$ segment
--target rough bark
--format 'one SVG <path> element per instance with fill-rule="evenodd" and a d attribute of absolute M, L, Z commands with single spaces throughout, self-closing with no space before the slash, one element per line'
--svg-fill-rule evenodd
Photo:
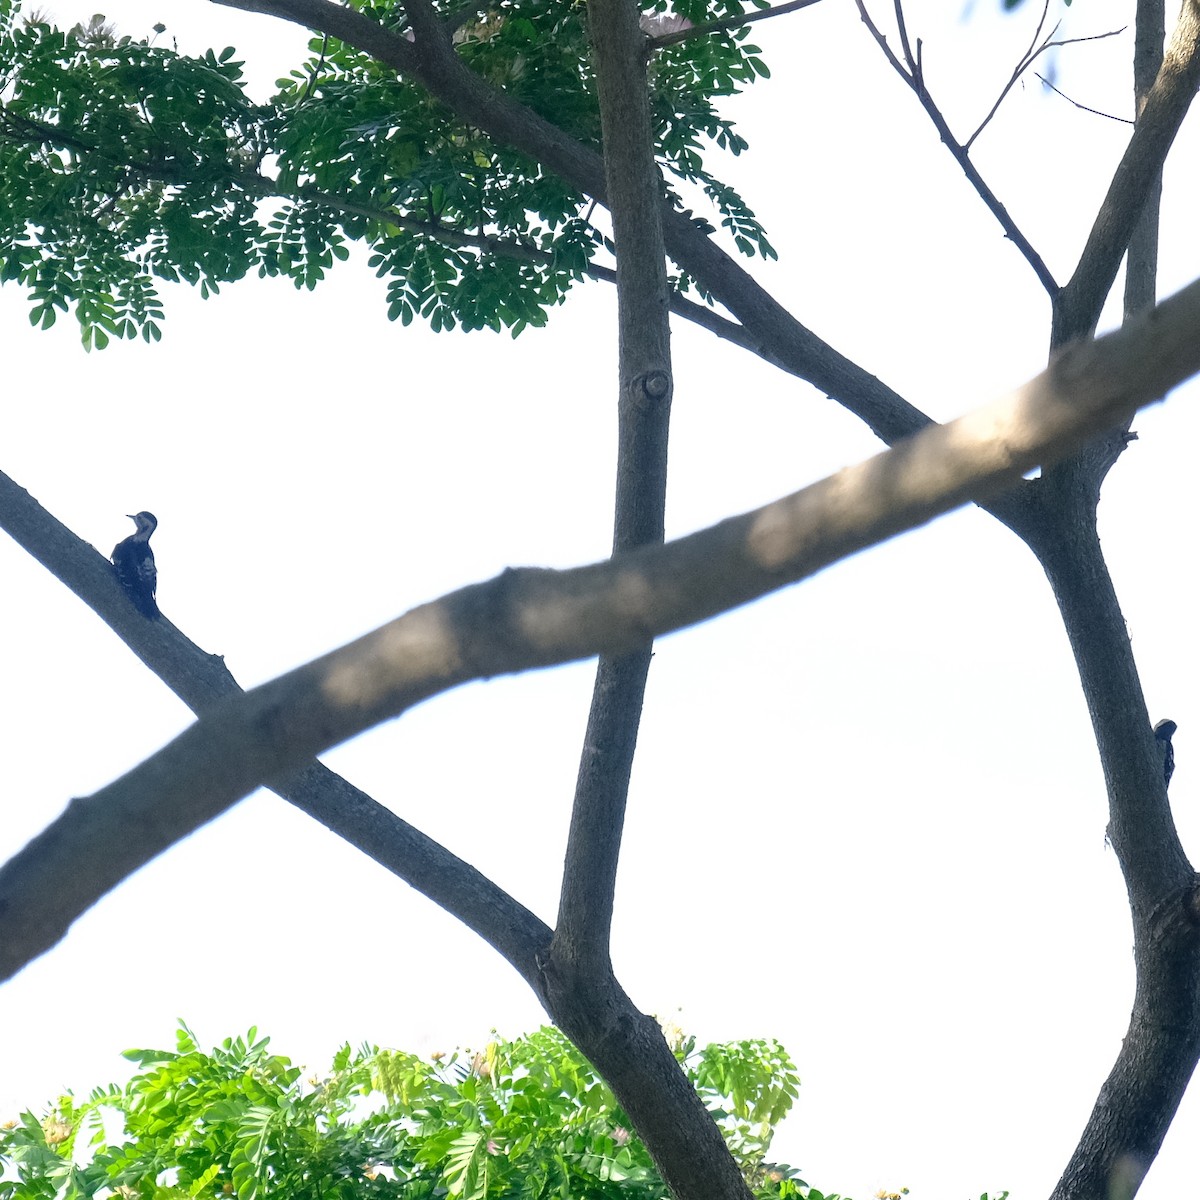
<path fill-rule="evenodd" d="M 1102 553 L 1092 511 L 1081 511 L 1072 522 L 1061 520 L 1061 511 L 1032 542 L 1049 578 L 1071 642 L 1100 751 L 1110 808 L 1109 837 L 1126 881 L 1133 921 L 1137 987 L 1129 1029 L 1078 1143 L 1051 1200 L 1130 1200 L 1162 1144 L 1200 1054 L 1200 929 L 1196 879 L 1177 834 L 1125 624 Z"/>
<path fill-rule="evenodd" d="M 717 1127 L 672 1054 L 656 1021 L 637 1010 L 611 971 L 610 936 L 618 860 L 632 768 L 652 652 L 649 640 L 629 653 L 599 659 L 572 811 L 557 924 L 544 971 L 542 999 L 549 1014 L 599 1070 L 630 1117 L 673 1194 L 681 1200 L 750 1200 L 751 1194 Z M 669 295 L 660 213 L 663 184 L 656 166 L 639 10 L 631 0 L 589 0 L 588 17 L 602 128 L 607 193 L 616 250 L 618 314 L 618 452 L 613 551 L 617 554 L 663 543 L 665 524 L 669 418 L 673 386 L 670 354 Z"/>
<path fill-rule="evenodd" d="M 1200 1054 L 1200 931 L 1197 927 L 1196 878 L 1177 835 L 1143 692 L 1119 602 L 1101 550 L 1096 523 L 1101 484 L 1132 436 L 1123 424 L 1094 439 L 1036 482 L 1018 529 L 1046 571 L 1072 647 L 1103 768 L 1109 809 L 1108 834 L 1126 883 L 1132 917 L 1137 985 L 1128 1033 L 1051 1200 L 1127 1200 L 1135 1195 L 1171 1124 Z M 1141 0 L 1137 12 L 1134 79 L 1137 125 L 1071 281 L 1054 301 L 1053 344 L 1093 329 L 1123 253 L 1128 257 L 1124 302 L 1127 323 L 1153 304 L 1156 285 L 1158 218 L 1163 159 L 1200 79 L 1200 30 L 1195 3 L 1186 2 L 1165 58 L 1162 47 L 1164 16 L 1162 0 Z"/>

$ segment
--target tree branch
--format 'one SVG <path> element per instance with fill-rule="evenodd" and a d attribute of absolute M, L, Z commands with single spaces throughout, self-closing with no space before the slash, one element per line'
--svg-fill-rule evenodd
<path fill-rule="evenodd" d="M 1051 338 L 1052 348 L 1093 332 L 1134 230 L 1200 82 L 1200 3 L 1196 0 L 1185 0 L 1163 62 L 1096 218 L 1075 271 L 1056 300 Z"/>
<path fill-rule="evenodd" d="M 1019 62 L 997 99 L 981 123 L 964 144 L 964 149 L 968 152 L 975 141 L 991 121 L 1012 88 L 1024 73 L 1042 53 L 1053 48 L 1112 37 L 1124 32 L 1124 28 L 1095 35 L 1090 35 L 1056 41 L 1052 39 L 1059 26 L 1057 25 L 1040 45 L 1036 44 L 1048 11 L 1048 2 L 1045 6 L 1030 48 Z M 1078 108 L 1104 116 L 1111 116 L 1072 101 Z M 1036 75 L 1044 84 L 1070 100 L 1040 75 Z M 1123 120 L 1123 118 L 1109 117 L 1115 120 Z"/>
<path fill-rule="evenodd" d="M 272 789 L 402 879 L 475 931 L 531 983 L 540 982 L 535 960 L 549 946 L 550 930 L 532 913 L 485 876 L 320 763 L 312 761 Z M 244 694 L 220 656 L 206 653 L 166 620 L 147 621 L 135 611 L 105 558 L 52 516 L 10 478 L 0 472 L 0 527 L 109 625 L 141 661 L 199 717 L 226 699 Z"/>
<path fill-rule="evenodd" d="M 1094 1196 L 1131 1197 L 1137 1190 L 1175 1116 L 1200 1052 L 1200 939 L 1197 935 L 1196 879 L 1179 840 L 1127 630 L 1098 539 L 1095 500 L 1100 484 L 1129 439 L 1118 431 L 1093 441 L 1070 467 L 1051 473 L 1046 483 L 1059 486 L 1055 511 L 1027 538 L 1047 572 L 1071 642 L 1104 769 L 1109 806 L 1108 834 L 1126 881 L 1134 930 L 1137 987 L 1128 1032 L 1055 1191 L 1054 1200 Z M 1124 320 L 1131 321 L 1155 302 L 1160 172 L 1128 246 Z M 1163 0 L 1138 0 L 1134 68 L 1135 110 L 1140 113 L 1162 65 L 1165 16 Z"/>
<path fill-rule="evenodd" d="M 1127 320 L 1154 306 L 1157 294 L 1158 240 L 1162 190 L 1162 170 L 1161 165 L 1153 181 L 1143 211 L 1131 237 L 1126 256 L 1124 311 Z M 1162 68 L 1164 54 L 1165 24 L 1165 0 L 1139 0 L 1136 13 L 1134 63 L 1134 107 L 1140 121 L 1150 92 Z"/>
<path fill-rule="evenodd" d="M 1059 287 L 1050 270 L 974 165 L 966 148 L 958 142 L 925 85 L 922 65 L 918 56 L 914 56 L 910 48 L 901 5 L 896 1 L 896 9 L 905 61 L 901 62 L 869 15 L 864 0 L 855 0 L 860 16 L 893 68 L 914 93 L 937 130 L 940 137 L 980 197 L 999 222 L 1006 236 L 1014 243 L 1052 299 L 1058 294 Z"/>
<path fill-rule="evenodd" d="M 0 978 L 6 978 L 58 941 L 75 918 L 129 874 L 263 783 L 281 780 L 313 756 L 447 688 L 474 679 L 639 648 L 648 638 L 697 623 L 814 573 L 831 563 L 963 503 L 997 493 L 1200 370 L 1200 285 L 1199 281 L 1115 333 L 1068 348 L 1042 374 L 1008 398 L 944 426 L 936 426 L 882 454 L 774 503 L 668 544 L 634 550 L 603 563 L 564 572 L 522 568 L 424 605 L 352 644 L 245 694 L 220 702 L 163 750 L 89 799 L 73 801 L 59 818 L 0 869 Z M 110 576 L 105 585 L 115 602 L 117 584 Z M 128 604 L 118 620 L 135 619 Z M 104 570 L 97 555 L 91 572 Z"/>
<path fill-rule="evenodd" d="M 1081 111 L 1120 123 L 1131 125 L 1136 124 L 1133 120 L 1102 111 L 1083 104 L 1067 94 L 1038 72 L 1034 72 L 1035 76 L 1043 85 L 1047 89 L 1053 92 Z"/>
<path fill-rule="evenodd" d="M 225 6 L 277 16 L 336 37 L 421 82 L 440 101 L 474 127 L 528 155 L 603 204 L 608 202 L 601 157 L 475 74 L 457 57 L 448 38 L 412 42 L 382 27 L 361 13 L 325 0 L 211 0 Z M 884 441 L 891 443 L 931 424 L 927 416 L 800 323 L 692 222 L 665 203 L 661 218 L 667 253 L 734 316 L 760 354 L 825 392 L 858 416 Z"/>
<path fill-rule="evenodd" d="M 1052 1195 L 1052 1200 L 1086 1200 L 1098 1196 L 1128 1199 L 1135 1194 L 1174 1117 L 1200 1053 L 1200 909 L 1197 905 L 1197 880 L 1183 850 L 1170 809 L 1159 750 L 1153 736 L 1126 627 L 1104 559 L 1092 509 L 1087 512 L 1062 513 L 1030 541 L 1049 578 L 1070 639 L 1101 756 L 1109 802 L 1109 835 L 1126 881 L 1133 923 L 1137 987 L 1129 1028 L 1076 1147 Z"/>
<path fill-rule="evenodd" d="M 963 145 L 967 153 L 975 141 L 990 122 L 1008 94 L 1023 72 L 1036 58 L 1038 51 L 1038 40 L 1045 25 L 1049 12 L 1050 0 L 1044 0 L 1042 12 L 1028 48 L 1019 61 L 1008 82 L 1002 89 L 993 105 L 980 124 Z M 1047 36 L 1052 38 L 1054 30 Z"/>
<path fill-rule="evenodd" d="M 589 0 L 588 20 L 601 120 L 607 188 L 616 252 L 619 344 L 618 453 L 613 551 L 617 554 L 664 540 L 668 434 L 673 385 L 670 350 L 669 295 L 660 213 L 663 182 L 655 161 L 644 51 L 637 9 L 627 0 Z M 599 982 L 610 977 L 609 942 L 615 882 L 629 782 L 651 656 L 649 642 L 626 655 L 600 657 L 575 792 L 552 955 L 556 971 Z"/>

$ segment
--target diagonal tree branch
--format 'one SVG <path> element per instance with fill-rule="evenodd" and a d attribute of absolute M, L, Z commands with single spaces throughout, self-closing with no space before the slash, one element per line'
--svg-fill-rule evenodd
<path fill-rule="evenodd" d="M 1055 303 L 1051 342 L 1053 348 L 1093 332 L 1141 213 L 1153 191 L 1172 143 L 1200 85 L 1200 3 L 1196 0 L 1185 0 L 1156 79 L 1147 94 L 1130 141 L 1116 169 L 1072 277 L 1063 288 Z"/>
<path fill-rule="evenodd" d="M 1044 6 L 1042 16 L 1030 48 L 1021 59 L 991 108 L 977 128 L 964 143 L 964 148 L 968 153 L 971 147 L 994 117 L 1004 100 L 1020 78 L 1039 56 L 1050 49 L 1086 42 L 1101 40 L 1124 33 L 1124 27 L 1100 34 L 1055 40 L 1053 36 L 1059 25 L 1038 45 L 1037 40 L 1048 11 L 1048 1 Z M 1036 75 L 1046 86 L 1057 92 L 1056 88 L 1040 75 Z M 1075 105 L 1087 111 L 1107 116 L 1083 105 Z M 1109 117 L 1116 121 L 1124 118 Z"/>
<path fill-rule="evenodd" d="M 1049 14 L 1050 0 L 1043 0 L 1043 9 L 1027 50 L 1019 61 L 1008 82 L 1002 89 L 992 107 L 976 129 L 964 143 L 964 149 L 969 151 L 974 142 L 990 122 L 1008 94 L 1023 72 L 1037 57 L 1039 40 Z M 1052 31 L 1048 37 L 1054 36 Z"/>
<path fill-rule="evenodd" d="M 323 765 L 313 760 L 272 789 L 448 911 L 487 941 L 530 982 L 539 981 L 536 958 L 549 944 L 550 930 L 533 914 L 484 875 Z M 0 473 L 0 527 L 105 621 L 145 665 L 199 716 L 224 700 L 244 694 L 220 656 L 204 652 L 164 618 L 150 623 L 135 611 L 115 579 L 109 562 L 63 525 L 6 475 Z"/>
<path fill-rule="evenodd" d="M 959 143 L 926 87 L 920 55 L 920 40 L 916 56 L 910 46 L 902 8 L 897 0 L 896 9 L 904 62 L 897 56 L 867 11 L 864 0 L 855 0 L 860 17 L 894 69 L 914 93 L 937 130 L 941 139 L 977 193 L 1000 224 L 1005 234 L 1019 250 L 1051 298 L 1057 295 L 1059 286 L 1044 261 L 1026 237 L 970 159 L 967 146 Z"/>
<path fill-rule="evenodd" d="M 812 574 L 831 563 L 959 505 L 1009 488 L 1032 468 L 1052 461 L 1200 369 L 1200 286 L 1199 281 L 1115 333 L 1066 349 L 1047 370 L 1013 395 L 945 426 L 933 426 L 905 443 L 770 505 L 661 546 L 646 546 L 602 563 L 565 572 L 522 568 L 423 605 L 356 642 L 251 691 L 215 704 L 197 723 L 133 771 L 88 799 L 74 800 L 57 820 L 0 869 L 0 979 L 10 976 L 61 938 L 71 922 L 126 876 L 263 783 L 286 779 L 313 756 L 441 691 L 473 679 L 638 648 L 650 637 L 692 625 Z M 114 624 L 135 619 L 127 604 Z M 538 940 L 538 926 L 528 922 L 529 942 Z M 95 555 L 91 572 L 104 570 Z"/>
<path fill-rule="evenodd" d="M 1047 78 L 1038 72 L 1034 72 L 1035 77 L 1042 83 L 1045 88 L 1059 96 L 1081 111 L 1123 124 L 1134 125 L 1134 120 L 1093 108 L 1078 101 L 1056 86 Z"/>
<path fill-rule="evenodd" d="M 605 205 L 607 193 L 601 156 L 473 73 L 457 56 L 448 36 L 434 29 L 426 41 L 419 29 L 414 42 L 383 28 L 364 14 L 327 0 L 210 0 L 226 6 L 279 17 L 335 37 L 422 83 L 442 103 L 476 128 L 526 154 Z M 804 326 L 692 222 L 664 202 L 661 219 L 667 253 L 733 315 L 762 356 L 817 387 L 862 419 L 884 442 L 892 443 L 929 425 L 930 418 Z"/>

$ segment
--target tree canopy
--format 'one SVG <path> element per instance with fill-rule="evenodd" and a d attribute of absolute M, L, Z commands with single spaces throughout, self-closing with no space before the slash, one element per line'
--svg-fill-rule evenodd
<path fill-rule="evenodd" d="M 1137 3 L 1132 97 L 1135 125 L 1065 283 L 986 180 L 971 152 L 979 133 L 957 137 L 927 79 L 925 50 L 898 3 L 886 29 L 858 2 L 863 25 L 1047 299 L 1051 364 L 1004 400 L 945 425 L 810 329 L 745 269 L 748 258 L 772 253 L 753 215 L 704 163 L 743 146 L 712 104 L 760 72 L 738 9 L 648 14 L 626 0 L 590 0 L 587 9 L 449 9 L 424 0 L 366 9 L 320 0 L 231 0 L 233 6 L 300 25 L 314 34 L 309 57 L 265 107 L 248 102 L 234 54 L 213 53 L 186 62 L 152 41 L 126 41 L 96 22 L 65 33 L 4 7 L 4 277 L 29 289 L 38 326 L 73 307 L 88 346 L 156 331 L 161 312 L 154 281 L 188 279 L 207 291 L 257 270 L 312 287 L 355 238 L 367 240 L 394 319 L 519 330 L 541 321 L 569 283 L 591 273 L 615 280 L 618 328 L 616 497 L 611 558 L 574 569 L 517 568 L 425 603 L 356 640 L 244 694 L 223 664 L 169 624 L 137 614 L 106 562 L 9 479 L 0 476 L 0 515 L 7 530 L 102 615 L 196 712 L 198 721 L 136 768 L 68 809 L 0 870 L 0 971 L 6 978 L 55 944 L 77 918 L 133 872 L 264 783 L 485 937 L 607 1084 L 677 1200 L 747 1200 L 753 1185 L 656 1022 L 639 1010 L 615 975 L 609 946 L 626 807 L 655 636 L 726 612 L 970 500 L 1029 547 L 1049 580 L 1076 663 L 1108 795 L 1107 832 L 1129 896 L 1138 981 L 1129 1030 L 1054 1192 L 1054 1200 L 1130 1199 L 1156 1156 L 1200 1054 L 1200 893 L 1179 833 L 1138 667 L 1099 537 L 1097 506 L 1103 484 L 1131 442 L 1133 414 L 1200 369 L 1200 283 L 1156 304 L 1160 172 L 1200 81 L 1200 10 L 1188 0 L 1164 53 L 1160 4 Z M 552 920 L 312 757 L 461 683 L 591 657 L 599 659 L 567 834 L 559 906 Z M 807 384 L 860 419 L 890 450 L 747 513 L 666 542 L 667 442 L 675 387 L 668 314 L 682 315 Z M 1093 336 L 1124 260 L 1123 327 Z M 1032 42 L 999 100 L 1054 38 L 1046 8 Z"/>
<path fill-rule="evenodd" d="M 74 311 L 86 346 L 104 347 L 110 337 L 160 337 L 160 281 L 188 281 L 207 294 L 250 273 L 285 276 L 311 290 L 354 241 L 368 248 L 372 269 L 387 280 L 388 316 L 407 324 L 419 314 L 436 329 L 540 326 L 574 281 L 609 259 L 593 200 L 578 187 L 448 110 L 411 77 L 399 76 L 362 50 L 329 36 L 313 39 L 310 60 L 294 69 L 267 103 L 251 101 L 232 47 L 192 59 L 150 39 L 134 39 L 99 21 L 62 30 L 8 0 L 0 13 L 0 77 L 10 81 L 0 111 L 0 281 L 19 281 L 31 294 L 31 322 L 49 328 L 60 311 Z M 716 103 L 768 71 L 744 25 L 657 48 L 651 70 L 655 137 L 673 203 L 703 196 L 742 254 L 774 254 L 765 233 L 740 195 L 704 164 L 711 146 L 738 155 L 747 145 Z M 440 8 L 459 60 L 491 85 L 598 156 L 600 139 L 583 6 L 568 0 L 533 0 L 476 12 L 451 3 Z M 645 8 L 645 28 L 687 30 L 700 22 L 738 20 L 746 7 L 739 1 L 669 5 L 662 0 Z M 403 5 L 365 3 L 353 9 L 385 29 L 409 35 Z M 677 280 L 684 292 L 695 284 L 685 271 Z"/>

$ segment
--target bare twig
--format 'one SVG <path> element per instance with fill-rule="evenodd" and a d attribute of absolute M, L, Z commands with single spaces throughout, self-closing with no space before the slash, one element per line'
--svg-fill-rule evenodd
<path fill-rule="evenodd" d="M 1029 46 L 1019 60 L 1010 77 L 991 108 L 978 127 L 964 143 L 964 147 L 968 150 L 993 117 L 1008 94 L 1024 72 L 1036 57 L 1038 50 L 1038 41 L 1048 16 L 1050 0 L 1044 0 L 1043 9 Z M 1057 23 L 1047 38 L 1052 37 L 1059 27 Z"/>
<path fill-rule="evenodd" d="M 915 94 L 936 128 L 940 137 L 980 197 L 999 222 L 1006 235 L 1017 247 L 1051 298 L 1056 297 L 1060 288 L 1050 270 L 974 165 L 965 147 L 958 142 L 925 85 L 919 54 L 914 56 L 910 47 L 900 0 L 894 0 L 905 61 L 900 60 L 870 16 L 863 0 L 854 0 L 861 18 L 893 68 Z"/>
<path fill-rule="evenodd" d="M 920 67 L 915 60 L 910 45 L 903 11 L 902 0 L 893 0 L 893 4 L 901 45 L 905 60 L 908 63 L 913 80 L 923 86 L 923 81 Z"/>
<path fill-rule="evenodd" d="M 1133 126 L 1135 122 L 1131 119 L 1121 117 L 1092 108 L 1075 100 L 1060 89 L 1039 73 L 1034 71 L 1035 76 L 1044 86 L 1058 95 L 1080 110 L 1121 123 Z"/>
<path fill-rule="evenodd" d="M 1020 61 L 992 107 L 981 123 L 963 145 L 968 152 L 976 140 L 993 118 L 1004 100 L 1018 80 L 1040 55 L 1050 49 L 1088 41 L 1101 40 L 1124 33 L 1126 27 L 1096 35 L 1087 35 L 1059 40 L 1052 40 L 1059 27 L 1057 23 L 1043 43 L 1027 51 Z M 1041 21 L 1037 30 L 1041 30 Z M 1043 10 L 1043 21 L 1046 16 Z"/>
<path fill-rule="evenodd" d="M 766 9 L 730 18 L 705 23 L 682 30 L 648 39 L 648 46 L 651 51 L 682 42 L 695 37 L 721 32 L 779 16 L 812 6 L 820 0 L 789 0 L 789 2 Z"/>

